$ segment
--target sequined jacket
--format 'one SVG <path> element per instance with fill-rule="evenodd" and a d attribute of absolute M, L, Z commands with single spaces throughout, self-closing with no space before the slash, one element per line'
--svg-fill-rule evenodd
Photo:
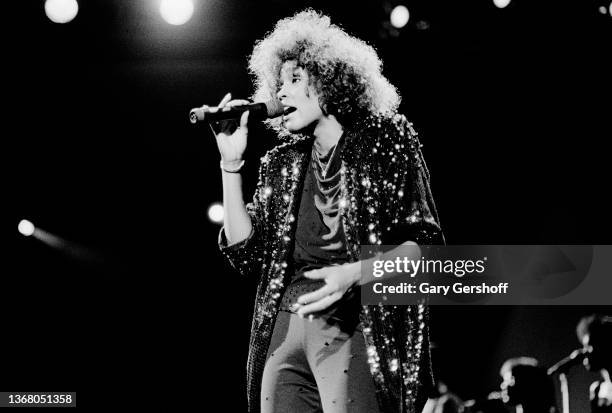
<path fill-rule="evenodd" d="M 429 172 L 423 159 L 417 134 L 403 115 L 390 116 L 373 115 L 345 130 L 346 143 L 342 152 L 340 209 L 350 262 L 359 260 L 361 245 L 396 245 L 411 240 L 419 244 L 440 244 L 444 242 L 429 184 Z M 306 138 L 294 138 L 269 151 L 261 160 L 258 183 L 252 202 L 246 206 L 254 227 L 249 237 L 240 243 L 228 246 L 222 228 L 219 239 L 220 249 L 236 270 L 243 274 L 259 277 L 252 327 L 247 368 L 247 393 L 250 413 L 260 410 L 260 388 L 266 355 L 283 292 L 291 277 L 290 264 L 294 244 L 296 223 L 306 168 L 309 164 L 313 140 Z M 420 413 L 433 384 L 429 348 L 427 306 L 363 306 L 360 314 L 370 368 L 376 387 L 379 404 L 383 412 Z"/>

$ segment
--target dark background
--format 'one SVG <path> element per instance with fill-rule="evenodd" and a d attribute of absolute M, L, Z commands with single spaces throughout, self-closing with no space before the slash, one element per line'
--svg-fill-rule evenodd
<path fill-rule="evenodd" d="M 9 18 L 3 75 L 5 170 L 4 251 L 0 303 L 2 326 L 0 388 L 8 390 L 77 390 L 80 405 L 149 404 L 160 406 L 207 407 L 213 399 L 231 411 L 244 411 L 245 364 L 255 280 L 243 280 L 223 262 L 215 244 L 219 226 L 209 222 L 206 213 L 209 204 L 222 200 L 217 148 L 207 127 L 191 127 L 186 116 L 191 107 L 218 102 L 227 91 L 240 98 L 253 93 L 245 64 L 255 41 L 273 28 L 274 22 L 310 5 L 330 15 L 335 23 L 376 46 L 384 62 L 384 73 L 404 96 L 400 111 L 415 123 L 432 176 L 432 186 L 448 243 L 517 244 L 610 244 L 608 139 L 612 136 L 610 121 L 612 16 L 597 11 L 607 1 L 514 1 L 505 9 L 497 9 L 491 1 L 406 1 L 412 15 L 406 28 L 393 32 L 384 23 L 394 2 L 197 0 L 194 17 L 184 26 L 169 26 L 159 16 L 157 1 L 81 0 L 78 17 L 66 25 L 52 24 L 44 14 L 43 1 L 23 1 Z M 499 386 L 498 369 L 506 357 L 533 355 L 547 366 L 579 346 L 573 329 L 581 316 L 597 310 L 612 313 L 611 308 L 437 307 L 432 309 L 432 333 L 436 374 L 464 399 L 482 397 Z M 245 196 L 252 194 L 259 156 L 275 144 L 273 135 L 253 124 L 246 168 Z M 17 233 L 17 224 L 23 217 L 65 241 L 66 248 L 55 248 Z M 588 385 L 595 377 L 577 366 L 570 376 L 573 408 L 584 412 Z"/>

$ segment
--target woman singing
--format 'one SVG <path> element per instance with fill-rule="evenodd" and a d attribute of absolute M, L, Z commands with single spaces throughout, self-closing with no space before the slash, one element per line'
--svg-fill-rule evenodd
<path fill-rule="evenodd" d="M 243 114 L 238 125 L 225 122 L 214 125 L 221 161 L 225 218 L 219 241 L 222 252 L 239 272 L 259 278 L 247 369 L 249 412 L 421 412 L 432 383 L 429 350 L 427 310 L 425 306 L 361 306 L 359 288 L 364 279 L 361 273 L 360 253 L 362 245 L 439 244 L 444 243 L 429 185 L 429 173 L 423 160 L 417 135 L 405 117 L 396 113 L 400 100 L 396 90 L 381 73 L 381 62 L 373 48 L 330 23 L 329 18 L 309 10 L 278 22 L 274 30 L 256 44 L 248 66 L 255 78 L 255 100 L 280 99 L 286 114 L 267 123 L 277 131 L 282 142 L 261 159 L 259 180 L 252 203 L 243 202 L 241 170 L 248 133 L 248 111 Z M 228 93 L 219 106 L 246 104 L 246 100 L 232 100 Z"/>

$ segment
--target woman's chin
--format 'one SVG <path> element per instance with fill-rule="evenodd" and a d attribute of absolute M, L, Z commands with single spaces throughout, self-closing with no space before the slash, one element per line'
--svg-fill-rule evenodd
<path fill-rule="evenodd" d="M 301 122 L 297 119 L 291 119 L 284 120 L 284 126 L 289 132 L 294 133 L 308 134 L 312 134 L 314 130 L 315 124 L 314 122 L 306 124 L 303 122 Z"/>
<path fill-rule="evenodd" d="M 287 119 L 289 120 L 285 120 L 284 124 L 285 128 L 291 132 L 297 132 L 302 129 L 302 128 L 299 123 L 292 119 Z"/>

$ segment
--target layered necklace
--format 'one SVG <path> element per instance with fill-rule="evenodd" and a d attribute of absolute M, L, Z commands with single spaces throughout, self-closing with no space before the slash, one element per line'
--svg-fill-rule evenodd
<path fill-rule="evenodd" d="M 328 172 L 333 160 L 333 157 L 338 146 L 338 144 L 335 144 L 325 164 L 321 161 L 321 157 L 319 153 L 313 145 L 313 158 L 316 162 L 319 168 L 314 168 L 321 176 L 323 180 L 325 180 Z"/>
<path fill-rule="evenodd" d="M 339 204 L 341 181 L 340 176 L 341 168 L 337 167 L 334 173 L 328 176 L 334 162 L 334 157 L 338 144 L 337 142 L 326 161 L 322 161 L 321 157 L 313 145 L 312 160 L 312 165 L 314 173 L 314 180 L 317 190 L 314 195 L 314 203 L 321 215 L 323 222 L 330 232 L 322 236 L 322 239 L 331 243 L 321 248 L 328 250 L 337 250 L 342 248 L 342 242 L 338 240 L 334 241 L 340 229 Z"/>

